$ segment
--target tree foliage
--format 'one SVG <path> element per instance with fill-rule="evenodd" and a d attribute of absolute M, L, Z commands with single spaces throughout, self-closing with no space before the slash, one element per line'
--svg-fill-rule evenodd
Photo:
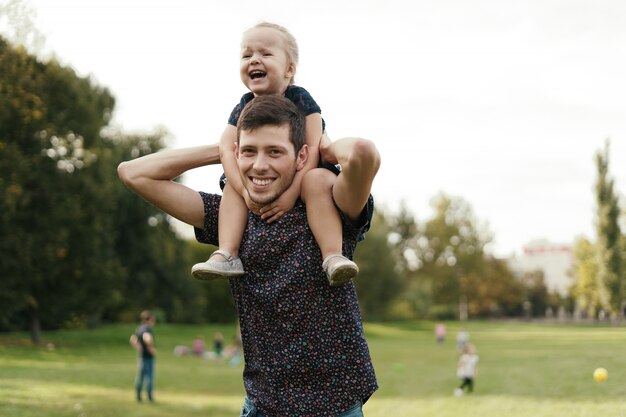
<path fill-rule="evenodd" d="M 366 235 L 366 239 L 358 243 L 355 259 L 361 271 L 355 281 L 364 318 L 368 320 L 384 320 L 392 317 L 391 308 L 403 289 L 403 284 L 400 275 L 396 269 L 394 259 L 389 242 L 390 229 L 386 219 L 380 211 L 374 214 L 371 227 Z"/>
<path fill-rule="evenodd" d="M 598 281 L 597 247 L 586 238 L 579 238 L 574 247 L 575 262 L 574 271 L 575 282 L 572 293 L 582 314 L 587 317 L 595 317 L 602 307 L 601 298 L 607 299 L 607 296 L 601 297 L 601 291 L 605 289 Z"/>
<path fill-rule="evenodd" d="M 197 314 L 197 288 L 189 276 L 190 259 L 184 242 L 174 233 L 167 218 L 155 208 L 133 195 L 117 180 L 116 167 L 121 161 L 159 150 L 164 146 L 164 132 L 131 136 L 106 128 L 114 108 L 114 99 L 107 89 L 97 86 L 88 78 L 79 77 L 73 70 L 54 61 L 42 62 L 19 47 L 14 47 L 0 37 L 0 236 L 0 274 L 2 278 L 0 296 L 0 329 L 31 329 L 34 341 L 38 340 L 39 329 L 73 325 L 95 325 L 102 320 L 115 320 L 129 311 L 134 319 L 138 310 L 155 307 L 162 310 L 172 320 L 192 320 Z"/>
<path fill-rule="evenodd" d="M 598 255 L 598 277 L 600 288 L 600 301 L 605 309 L 614 315 L 621 314 L 624 297 L 624 270 L 621 245 L 622 239 L 619 220 L 620 215 L 619 202 L 614 189 L 614 180 L 609 174 L 609 142 L 607 141 L 604 150 L 596 152 L 596 163 L 598 174 L 596 185 L 597 221 Z"/>
<path fill-rule="evenodd" d="M 118 278 L 119 263 L 111 254 L 112 237 L 105 232 L 112 229 L 108 220 L 95 214 L 100 210 L 112 210 L 112 203 L 107 195 L 111 183 L 98 182 L 98 177 L 106 176 L 109 170 L 96 150 L 100 130 L 108 121 L 115 101 L 107 90 L 93 85 L 90 80 L 78 77 L 72 70 L 61 66 L 54 61 L 42 63 L 21 48 L 15 48 L 0 38 L 0 150 L 2 154 L 0 161 L 0 217 L 3 288 L 3 299 L 0 316 L 5 324 L 15 311 L 28 311 L 30 327 L 36 333 L 40 326 L 67 320 L 69 311 L 81 310 L 88 315 L 101 306 L 83 304 L 86 297 L 95 293 L 106 296 Z"/>
<path fill-rule="evenodd" d="M 475 317 L 513 314 L 519 310 L 524 296 L 523 286 L 514 276 L 505 262 L 492 257 L 485 252 L 485 246 L 490 242 L 491 236 L 487 229 L 479 223 L 468 203 L 459 197 L 452 197 L 441 193 L 432 200 L 433 216 L 420 225 L 403 206 L 396 218 L 392 220 L 394 249 L 399 260 L 400 271 L 405 278 L 403 298 L 417 317 L 445 318 L 454 319 L 466 312 Z"/>

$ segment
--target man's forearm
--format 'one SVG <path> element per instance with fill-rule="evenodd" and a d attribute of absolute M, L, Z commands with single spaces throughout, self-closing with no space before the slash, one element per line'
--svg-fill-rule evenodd
<path fill-rule="evenodd" d="M 219 146 L 215 144 L 211 145 L 190 148 L 166 150 L 148 155 L 129 161 L 123 162 L 118 169 L 121 179 L 132 188 L 133 181 L 141 178 L 145 178 L 153 180 L 172 180 L 189 170 L 200 167 L 220 163 L 219 152 Z"/>
<path fill-rule="evenodd" d="M 209 145 L 198 147 L 162 151 L 119 164 L 118 173 L 125 185 L 146 200 L 170 215 L 184 222 L 197 227 L 202 227 L 204 223 L 204 209 L 202 200 L 197 192 L 182 184 L 171 181 L 189 170 L 208 165 L 219 163 L 219 145 Z"/>

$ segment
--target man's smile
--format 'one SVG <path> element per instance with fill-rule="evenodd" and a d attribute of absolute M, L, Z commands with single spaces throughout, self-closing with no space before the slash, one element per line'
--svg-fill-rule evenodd
<path fill-rule="evenodd" d="M 271 178 L 264 178 L 250 177 L 251 180 L 254 185 L 261 186 L 266 186 L 270 184 L 275 180 Z"/>

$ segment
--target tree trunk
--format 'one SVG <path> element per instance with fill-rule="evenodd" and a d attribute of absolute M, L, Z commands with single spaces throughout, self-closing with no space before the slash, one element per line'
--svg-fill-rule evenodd
<path fill-rule="evenodd" d="M 41 328 L 37 309 L 31 309 L 30 320 L 31 341 L 36 345 L 39 345 L 41 341 Z"/>

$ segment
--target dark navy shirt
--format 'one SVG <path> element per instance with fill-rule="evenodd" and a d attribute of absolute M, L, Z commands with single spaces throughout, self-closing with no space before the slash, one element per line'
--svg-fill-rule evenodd
<path fill-rule="evenodd" d="M 284 96 L 294 103 L 301 113 L 307 116 L 314 113 L 321 113 L 321 110 L 319 106 L 308 92 L 308 91 L 301 87 L 293 85 L 289 85 L 285 91 Z M 241 112 L 247 103 L 249 103 L 254 97 L 253 92 L 249 92 L 244 94 L 239 102 L 232 111 L 227 123 L 236 127 Z M 322 131 L 325 131 L 325 123 L 322 118 Z"/>
<path fill-rule="evenodd" d="M 151 352 L 148 349 L 145 342 L 143 337 L 145 333 L 150 333 L 153 337 L 153 344 L 154 342 L 154 338 L 152 328 L 149 324 L 143 324 L 138 326 L 135 333 L 142 348 L 140 354 L 142 358 L 152 358 L 153 356 Z"/>
<path fill-rule="evenodd" d="M 331 287 L 322 268 L 321 252 L 308 225 L 305 206 L 299 199 L 294 208 L 276 222 L 269 224 L 253 213 L 249 215 L 240 250 L 240 256 L 247 272 L 243 277 L 230 279 L 231 290 L 238 312 L 245 358 L 244 381 L 247 396 L 262 413 L 275 417 L 290 416 L 335 416 L 347 410 L 359 401 L 366 401 L 377 388 L 376 377 L 363 331 L 357 296 L 352 282 L 336 287 Z M 221 196 L 201 193 L 205 207 L 205 229 L 195 229 L 197 241 L 218 245 L 218 215 Z M 372 204 L 368 204 L 355 225 L 343 218 L 343 254 L 352 258 L 360 230 L 371 218 Z"/>

